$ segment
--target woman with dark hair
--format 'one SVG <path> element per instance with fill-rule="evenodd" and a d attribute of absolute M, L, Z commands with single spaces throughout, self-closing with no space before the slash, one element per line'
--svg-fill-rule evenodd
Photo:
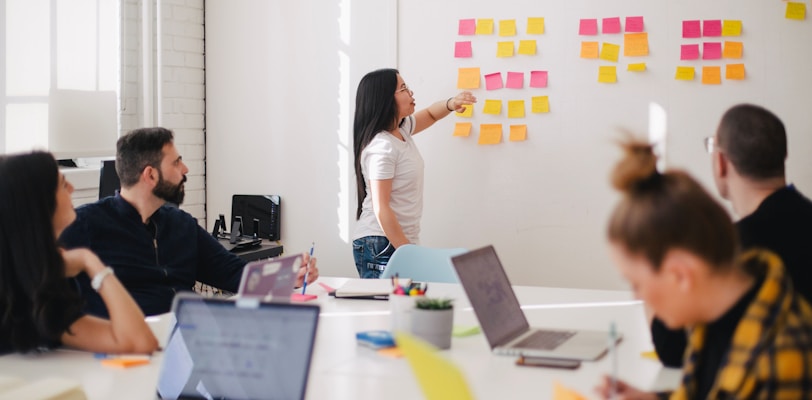
<path fill-rule="evenodd" d="M 114 353 L 149 353 L 157 349 L 157 341 L 146 323 L 142 312 L 113 274 L 111 269 L 104 266 L 95 254 L 86 249 L 65 250 L 58 247 L 56 238 L 76 218 L 71 199 L 73 187 L 60 172 L 52 155 L 44 151 L 0 157 L 0 353 L 23 352 L 55 347 L 61 344 L 88 351 Z M 103 298 L 110 312 L 110 321 L 82 314 L 82 299 L 68 278 L 85 271 L 93 280 L 93 287 Z"/>
<path fill-rule="evenodd" d="M 378 278 L 396 247 L 410 243 L 418 243 L 422 206 L 423 184 L 423 160 L 412 137 L 454 111 L 461 112 L 477 100 L 470 92 L 463 92 L 444 101 L 439 101 L 422 110 L 415 112 L 415 97 L 396 69 L 381 69 L 369 73 L 360 80 L 357 92 L 354 125 L 354 162 L 357 190 L 357 222 L 353 236 L 353 254 L 360 278 Z"/>
<path fill-rule="evenodd" d="M 612 177 L 613 186 L 624 195 L 611 215 L 608 228 L 611 255 L 619 271 L 631 285 L 636 297 L 641 298 L 670 329 L 685 327 L 691 329 L 680 388 L 671 395 L 670 399 L 746 399 L 811 398 L 812 383 L 812 308 L 792 287 L 779 257 L 765 250 L 751 250 L 738 255 L 736 231 L 728 214 L 696 181 L 684 172 L 674 171 L 659 174 L 651 145 L 629 141 L 625 146 L 626 156 L 616 167 Z M 624 383 L 606 378 L 598 391 L 604 398 L 633 399 L 655 399 L 658 394 L 642 392 Z"/>

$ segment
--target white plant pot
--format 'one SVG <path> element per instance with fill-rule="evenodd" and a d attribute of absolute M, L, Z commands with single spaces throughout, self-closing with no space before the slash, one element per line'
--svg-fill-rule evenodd
<path fill-rule="evenodd" d="M 453 326 L 453 309 L 435 310 L 429 310 L 416 308 L 412 311 L 411 322 L 411 330 L 413 334 L 440 349 L 447 349 L 451 347 L 451 337 Z"/>

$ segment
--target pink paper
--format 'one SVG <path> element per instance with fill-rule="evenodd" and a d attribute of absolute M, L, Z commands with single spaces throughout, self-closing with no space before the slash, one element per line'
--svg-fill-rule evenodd
<path fill-rule="evenodd" d="M 702 59 L 708 60 L 709 59 L 720 59 L 722 54 L 722 44 L 719 42 L 704 42 L 703 45 L 703 52 Z"/>
<path fill-rule="evenodd" d="M 460 19 L 459 22 L 458 35 L 475 35 L 476 29 L 476 19 Z"/>
<path fill-rule="evenodd" d="M 472 57 L 472 50 L 471 41 L 464 41 L 460 42 L 455 42 L 455 58 L 468 58 Z"/>
<path fill-rule="evenodd" d="M 507 78 L 506 87 L 516 89 L 522 89 L 524 82 L 524 72 L 507 72 Z"/>
<path fill-rule="evenodd" d="M 547 87 L 548 77 L 548 71 L 531 71 L 530 76 L 531 74 L 530 83 L 529 87 L 539 88 L 543 88 Z"/>
<path fill-rule="evenodd" d="M 493 73 L 485 75 L 486 85 L 486 90 L 491 90 L 502 89 L 503 85 L 502 77 L 500 72 L 495 72 L 497 73 Z"/>
<path fill-rule="evenodd" d="M 598 28 L 597 19 L 581 19 L 579 29 L 579 35 L 598 35 Z"/>
<path fill-rule="evenodd" d="M 699 20 L 684 20 L 683 23 L 683 38 L 697 38 L 701 37 L 701 24 Z"/>
<path fill-rule="evenodd" d="M 718 37 L 722 35 L 722 20 L 703 20 L 703 28 L 704 36 L 709 37 Z"/>
<path fill-rule="evenodd" d="M 603 18 L 602 22 L 603 26 L 603 34 L 610 34 L 621 33 L 621 23 L 619 17 L 613 17 L 609 18 Z"/>
<path fill-rule="evenodd" d="M 690 44 L 688 45 L 681 45 L 681 53 L 680 60 L 692 60 L 699 59 L 699 44 Z"/>
<path fill-rule="evenodd" d="M 644 32 L 644 18 L 641 16 L 633 16 L 631 17 L 626 17 L 626 23 L 625 32 L 633 33 L 634 32 Z"/>

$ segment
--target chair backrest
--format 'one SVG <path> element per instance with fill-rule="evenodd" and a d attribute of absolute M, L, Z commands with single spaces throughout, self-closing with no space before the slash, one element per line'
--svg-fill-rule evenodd
<path fill-rule="evenodd" d="M 467 252 L 466 248 L 431 248 L 410 244 L 399 246 L 391 257 L 380 278 L 390 278 L 397 273 L 399 277 L 410 278 L 415 281 L 427 282 L 458 283 L 459 281 L 450 259 L 454 256 Z"/>

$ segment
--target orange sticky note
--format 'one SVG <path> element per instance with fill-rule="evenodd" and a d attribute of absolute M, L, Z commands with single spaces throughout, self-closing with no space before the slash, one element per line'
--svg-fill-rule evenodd
<path fill-rule="evenodd" d="M 472 122 L 459 122 L 455 124 L 455 128 L 452 136 L 459 137 L 467 137 L 470 135 L 472 128 Z"/>
<path fill-rule="evenodd" d="M 291 296 L 291 301 L 294 302 L 304 302 L 317 299 L 319 297 L 316 295 L 311 294 L 293 293 Z"/>
<path fill-rule="evenodd" d="M 524 100 L 508 100 L 508 118 L 525 118 L 525 104 Z"/>
<path fill-rule="evenodd" d="M 477 67 L 473 68 L 458 68 L 458 79 L 457 88 L 462 89 L 476 89 L 480 87 L 480 68 Z"/>
<path fill-rule="evenodd" d="M 647 33 L 626 33 L 624 36 L 624 56 L 647 56 L 649 52 Z"/>
<path fill-rule="evenodd" d="M 581 42 L 581 50 L 580 57 L 590 59 L 597 59 L 599 55 L 599 42 Z"/>
<path fill-rule="evenodd" d="M 717 66 L 702 66 L 702 76 L 701 80 L 702 84 L 707 84 L 705 85 L 714 84 L 721 84 L 721 67 Z"/>
<path fill-rule="evenodd" d="M 731 80 L 741 80 L 745 79 L 745 68 L 744 64 L 726 64 L 726 79 Z"/>
<path fill-rule="evenodd" d="M 522 141 L 526 140 L 527 136 L 527 125 L 510 125 L 509 140 L 512 141 Z"/>
<path fill-rule="evenodd" d="M 617 81 L 616 66 L 600 66 L 599 69 L 598 83 L 616 83 Z"/>
<path fill-rule="evenodd" d="M 516 36 L 516 22 L 513 18 L 509 20 L 499 20 L 499 36 Z"/>
<path fill-rule="evenodd" d="M 576 391 L 572 389 L 568 388 L 564 386 L 558 382 L 554 382 L 554 386 L 552 400 L 586 400 L 588 399 Z"/>
<path fill-rule="evenodd" d="M 497 57 L 510 57 L 514 56 L 514 41 L 503 41 L 497 43 Z"/>
<path fill-rule="evenodd" d="M 609 43 L 604 42 L 601 48 L 600 55 L 600 59 L 610 61 L 617 62 L 620 49 L 620 46 L 615 44 Z"/>
<path fill-rule="evenodd" d="M 536 113 L 547 113 L 550 111 L 549 100 L 548 96 L 535 96 L 531 98 L 531 112 Z"/>
<path fill-rule="evenodd" d="M 677 80 L 686 80 L 690 81 L 694 79 L 695 71 L 694 67 L 678 66 L 676 71 L 675 78 Z"/>
<path fill-rule="evenodd" d="M 501 104 L 502 104 L 501 100 L 486 99 L 484 104 L 483 113 L 488 114 L 497 115 L 501 114 Z"/>
<path fill-rule="evenodd" d="M 384 348 L 377 350 L 377 354 L 381 355 L 382 356 L 393 358 L 401 358 L 404 356 L 403 352 L 400 348 L 396 347 L 387 347 L 389 348 Z"/>
<path fill-rule="evenodd" d="M 742 29 L 742 24 L 741 20 L 724 20 L 722 30 L 722 36 L 740 36 Z"/>
<path fill-rule="evenodd" d="M 635 63 L 631 64 L 628 64 L 627 69 L 627 71 L 637 72 L 641 72 L 646 70 L 646 63 Z"/>
<path fill-rule="evenodd" d="M 787 19 L 798 20 L 805 20 L 806 5 L 805 3 L 795 2 L 787 2 L 786 12 L 785 16 Z"/>
<path fill-rule="evenodd" d="M 476 35 L 489 35 L 493 33 L 494 21 L 493 19 L 477 19 L 476 26 Z"/>
<path fill-rule="evenodd" d="M 536 55 L 536 40 L 520 40 L 519 43 L 518 54 L 527 55 Z"/>
<path fill-rule="evenodd" d="M 151 363 L 148 358 L 110 358 L 108 359 L 104 359 L 100 362 L 103 366 L 117 368 L 127 368 Z"/>
<path fill-rule="evenodd" d="M 464 106 L 464 110 L 461 112 L 455 112 L 455 115 L 459 117 L 464 117 L 469 118 L 473 116 L 473 108 L 475 108 L 471 105 L 468 105 Z"/>
<path fill-rule="evenodd" d="M 526 34 L 543 34 L 545 27 L 544 17 L 528 17 L 527 24 L 527 29 Z"/>
<path fill-rule="evenodd" d="M 743 42 L 725 41 L 723 49 L 723 57 L 725 58 L 738 59 L 742 58 L 743 48 Z"/>
<path fill-rule="evenodd" d="M 478 140 L 478 144 L 482 145 L 487 144 L 497 144 L 501 143 L 502 137 L 502 124 L 480 124 L 480 135 Z"/>

